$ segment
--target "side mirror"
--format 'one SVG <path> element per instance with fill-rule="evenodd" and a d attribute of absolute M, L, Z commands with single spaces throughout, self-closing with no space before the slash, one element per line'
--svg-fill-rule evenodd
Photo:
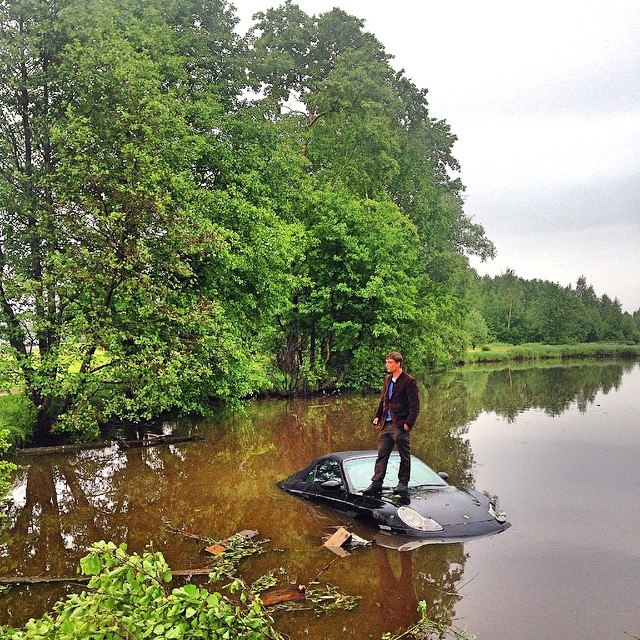
<path fill-rule="evenodd" d="M 327 489 L 334 490 L 338 489 L 342 487 L 342 483 L 340 481 L 336 480 L 328 480 L 321 483 L 321 487 Z"/>
<path fill-rule="evenodd" d="M 449 478 L 449 474 L 443 471 L 438 472 L 438 474 L 443 480 L 448 481 Z"/>

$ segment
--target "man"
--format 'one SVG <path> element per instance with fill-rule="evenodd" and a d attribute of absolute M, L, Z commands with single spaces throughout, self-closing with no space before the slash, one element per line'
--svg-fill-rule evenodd
<path fill-rule="evenodd" d="M 375 494 L 381 492 L 389 458 L 395 443 L 400 455 L 399 482 L 393 491 L 400 492 L 407 491 L 410 477 L 410 429 L 414 426 L 420 407 L 417 380 L 402 370 L 403 358 L 399 352 L 390 352 L 385 359 L 385 367 L 388 374 L 385 378 L 382 393 L 373 424 L 375 429 L 381 429 L 378 438 L 378 453 L 371 485 L 362 492 L 366 494 Z"/>

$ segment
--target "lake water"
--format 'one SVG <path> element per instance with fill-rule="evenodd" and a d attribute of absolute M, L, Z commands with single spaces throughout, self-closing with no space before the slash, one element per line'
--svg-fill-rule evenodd
<path fill-rule="evenodd" d="M 294 638 L 377 639 L 386 631 L 396 632 L 417 621 L 417 601 L 425 599 L 432 616 L 476 635 L 480 640 L 623 639 L 640 634 L 640 364 L 635 362 L 581 362 L 461 369 L 425 380 L 421 389 L 422 411 L 412 437 L 412 452 L 437 470 L 448 471 L 452 485 L 481 490 L 495 497 L 513 526 L 498 536 L 462 543 L 428 546 L 404 553 L 375 546 L 334 562 L 321 578 L 348 593 L 363 596 L 353 612 L 276 614 L 276 627 Z M 369 539 L 376 531 L 280 491 L 275 482 L 331 450 L 375 448 L 375 431 L 370 427 L 376 396 L 345 395 L 299 401 L 266 400 L 250 403 L 242 413 L 221 412 L 209 421 L 166 424 L 164 428 L 203 434 L 205 441 L 124 451 L 114 448 L 43 457 L 21 457 L 12 500 L 5 508 L 0 537 L 0 576 L 70 576 L 92 540 L 127 541 L 130 551 L 161 550 L 173 569 L 208 565 L 200 544 L 162 529 L 167 523 L 201 535 L 222 538 L 242 529 L 255 529 L 271 540 L 264 555 L 246 561 L 241 569 L 249 580 L 273 568 L 282 586 L 308 582 L 333 556 L 321 546 L 323 534 L 340 524 Z M 36 585 L 11 588 L 0 595 L 0 624 L 22 625 L 31 616 L 40 615 L 72 587 Z"/>

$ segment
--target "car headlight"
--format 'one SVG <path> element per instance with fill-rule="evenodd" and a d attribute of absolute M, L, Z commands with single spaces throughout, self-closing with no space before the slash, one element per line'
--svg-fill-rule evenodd
<path fill-rule="evenodd" d="M 398 510 L 398 515 L 403 522 L 412 528 L 423 531 L 440 531 L 444 528 L 439 523 L 432 519 L 424 516 L 409 507 L 401 506 Z"/>

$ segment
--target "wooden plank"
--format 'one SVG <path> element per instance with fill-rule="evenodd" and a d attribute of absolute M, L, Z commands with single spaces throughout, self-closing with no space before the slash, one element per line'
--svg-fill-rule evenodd
<path fill-rule="evenodd" d="M 296 589 L 282 589 L 268 592 L 260 598 L 265 606 L 270 606 L 284 602 L 305 600 L 306 598 L 304 590 Z"/>

